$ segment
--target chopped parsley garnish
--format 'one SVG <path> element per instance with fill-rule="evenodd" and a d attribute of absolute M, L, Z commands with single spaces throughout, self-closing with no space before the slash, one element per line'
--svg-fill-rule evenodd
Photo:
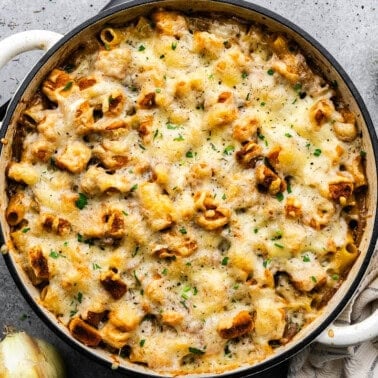
<path fill-rule="evenodd" d="M 138 187 L 138 184 L 134 184 L 131 188 L 130 190 L 131 192 L 135 191 Z"/>
<path fill-rule="evenodd" d="M 64 71 L 68 73 L 72 73 L 73 72 L 75 68 L 73 64 L 68 64 L 64 67 Z"/>
<path fill-rule="evenodd" d="M 362 150 L 360 152 L 360 156 L 363 158 L 365 158 L 367 154 L 366 151 Z"/>
<path fill-rule="evenodd" d="M 320 150 L 322 149 L 315 149 L 314 153 L 313 154 L 314 156 L 319 157 L 320 156 L 322 151 Z"/>
<path fill-rule="evenodd" d="M 93 263 L 92 266 L 93 270 L 97 270 L 101 269 L 101 266 L 96 263 Z"/>
<path fill-rule="evenodd" d="M 63 91 L 67 91 L 72 87 L 73 83 L 74 82 L 70 81 L 66 83 L 63 89 Z"/>
<path fill-rule="evenodd" d="M 63 243 L 63 246 L 67 247 L 69 243 L 70 242 L 66 241 Z"/>
<path fill-rule="evenodd" d="M 272 76 L 273 75 L 275 71 L 271 68 L 271 70 L 270 68 L 267 72 L 268 75 Z"/>
<path fill-rule="evenodd" d="M 248 73 L 246 72 L 242 72 L 241 78 L 242 77 L 244 79 L 248 77 Z"/>
<path fill-rule="evenodd" d="M 161 93 L 161 88 L 156 88 L 155 91 L 157 93 Z"/>
<path fill-rule="evenodd" d="M 204 351 L 193 347 L 189 347 L 189 352 L 193 354 L 202 355 L 206 352 Z"/>
<path fill-rule="evenodd" d="M 317 280 L 315 276 L 311 276 L 311 280 L 315 283 L 317 282 Z"/>
<path fill-rule="evenodd" d="M 292 104 L 295 104 L 297 100 L 297 98 L 295 98 L 292 102 Z"/>
<path fill-rule="evenodd" d="M 223 152 L 224 155 L 231 155 L 235 149 L 235 147 L 231 145 L 230 145 L 226 147 Z"/>
<path fill-rule="evenodd" d="M 284 196 L 282 192 L 281 192 L 280 192 L 276 194 L 276 199 L 281 202 L 282 200 L 283 202 Z"/>
<path fill-rule="evenodd" d="M 28 228 L 23 228 L 22 231 L 22 233 L 26 233 L 31 230 L 29 229 L 31 228 L 26 227 Z"/>
<path fill-rule="evenodd" d="M 180 305 L 181 303 L 185 309 L 188 309 L 187 305 L 185 301 L 180 301 Z"/>
<path fill-rule="evenodd" d="M 271 259 L 267 258 L 269 259 L 264 260 L 263 263 L 263 267 L 266 268 L 267 268 L 267 265 L 271 263 Z"/>
<path fill-rule="evenodd" d="M 296 92 L 300 91 L 302 87 L 302 84 L 299 82 L 295 84 L 293 88 Z"/>
<path fill-rule="evenodd" d="M 229 257 L 224 257 L 221 262 L 222 265 L 225 266 L 228 264 Z"/>
<path fill-rule="evenodd" d="M 163 54 L 162 55 L 161 54 L 159 58 L 161 59 L 164 59 L 165 57 L 165 55 Z"/>
<path fill-rule="evenodd" d="M 75 310 L 71 310 L 70 313 L 70 317 L 73 317 L 78 311 L 76 308 Z"/>
<path fill-rule="evenodd" d="M 130 215 L 126 212 L 127 211 L 122 210 L 122 213 L 126 216 Z"/>
<path fill-rule="evenodd" d="M 173 42 L 171 45 L 171 49 L 174 50 L 176 50 L 177 46 L 177 42 Z"/>
<path fill-rule="evenodd" d="M 179 230 L 181 234 L 185 235 L 186 233 L 187 235 L 187 231 L 185 227 L 181 227 Z"/>
<path fill-rule="evenodd" d="M 166 269 L 165 267 L 162 272 L 163 275 L 167 275 L 168 271 L 167 267 Z"/>
<path fill-rule="evenodd" d="M 289 181 L 287 184 L 287 191 L 289 194 L 292 193 L 291 183 Z"/>
<path fill-rule="evenodd" d="M 138 254 L 140 247 L 138 244 L 135 248 L 135 249 L 132 254 L 132 257 L 134 257 Z"/>
<path fill-rule="evenodd" d="M 307 143 L 306 146 L 308 148 L 312 145 L 309 143 Z"/>
<path fill-rule="evenodd" d="M 88 201 L 88 200 L 85 194 L 83 193 L 79 193 L 79 197 L 76 201 L 75 204 L 77 208 L 82 209 L 87 205 Z"/>
<path fill-rule="evenodd" d="M 282 249 L 285 247 L 283 245 L 278 243 L 274 243 L 274 247 L 275 246 L 278 248 Z"/>
<path fill-rule="evenodd" d="M 168 122 L 166 125 L 167 127 L 167 129 L 174 130 L 175 130 L 179 127 L 175 125 Z"/>
<path fill-rule="evenodd" d="M 184 141 L 184 138 L 180 133 L 179 136 L 173 139 L 175 141 Z"/>
<path fill-rule="evenodd" d="M 186 154 L 186 157 L 189 158 L 193 158 L 193 152 L 192 151 L 188 151 Z"/>
<path fill-rule="evenodd" d="M 331 277 L 333 280 L 338 281 L 339 279 L 339 275 L 337 274 L 333 274 Z"/>
<path fill-rule="evenodd" d="M 223 200 L 226 200 L 226 194 L 223 194 L 222 197 Z"/>
<path fill-rule="evenodd" d="M 138 277 L 135 270 L 134 269 L 133 274 L 137 284 L 140 285 L 141 285 L 141 282 Z"/>
<path fill-rule="evenodd" d="M 140 347 L 143 347 L 145 343 L 145 341 L 147 340 L 143 339 L 142 340 L 141 339 L 139 343 Z"/>
<path fill-rule="evenodd" d="M 59 259 L 57 258 L 62 257 L 66 258 L 64 257 L 67 257 L 53 250 L 51 250 L 49 256 L 54 259 Z"/>
<path fill-rule="evenodd" d="M 159 131 L 157 128 L 154 133 L 153 139 L 155 140 L 158 135 Z"/>
<path fill-rule="evenodd" d="M 285 136 L 289 138 L 290 138 L 293 136 L 289 133 L 285 133 Z"/>
<path fill-rule="evenodd" d="M 93 245 L 94 244 L 94 240 L 90 238 L 88 239 L 84 239 L 84 236 L 79 233 L 78 232 L 77 237 L 78 242 L 81 242 L 89 245 Z"/>
<path fill-rule="evenodd" d="M 277 230 L 275 234 L 271 239 L 272 240 L 278 240 L 282 238 L 282 232 L 281 230 Z"/>
<path fill-rule="evenodd" d="M 81 292 L 78 292 L 77 299 L 78 302 L 81 303 L 82 303 L 83 295 Z"/>
<path fill-rule="evenodd" d="M 140 45 L 138 49 L 138 51 L 144 51 L 145 50 L 145 46 L 144 45 Z"/>
<path fill-rule="evenodd" d="M 249 101 L 250 97 L 250 93 L 248 93 L 246 97 L 246 101 Z"/>
<path fill-rule="evenodd" d="M 226 48 L 230 47 L 230 44 L 228 40 L 225 40 L 223 43 L 223 44 Z"/>
<path fill-rule="evenodd" d="M 220 152 L 218 151 L 217 150 L 217 149 L 215 145 L 211 142 L 210 141 L 211 148 L 215 151 Z"/>
<path fill-rule="evenodd" d="M 146 150 L 145 146 L 144 146 L 140 143 L 138 144 L 139 146 L 142 150 Z"/>
<path fill-rule="evenodd" d="M 303 258 L 303 262 L 310 262 L 311 261 L 309 256 L 308 255 L 304 255 Z"/>
<path fill-rule="evenodd" d="M 193 289 L 193 295 L 197 295 L 198 291 L 198 290 L 195 286 Z"/>
<path fill-rule="evenodd" d="M 105 50 L 110 51 L 110 45 L 106 43 L 104 43 L 104 46 Z"/>
<path fill-rule="evenodd" d="M 185 292 L 181 294 L 181 297 L 186 300 L 190 299 L 189 298 L 189 297 Z"/>
<path fill-rule="evenodd" d="M 261 106 L 265 106 L 267 104 L 265 102 L 261 102 L 260 104 Z"/>
<path fill-rule="evenodd" d="M 258 228 L 254 228 L 254 233 L 257 234 L 258 232 Z"/>

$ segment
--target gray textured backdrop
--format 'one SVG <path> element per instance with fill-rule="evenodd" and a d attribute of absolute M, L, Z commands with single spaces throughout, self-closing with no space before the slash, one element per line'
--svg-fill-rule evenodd
<path fill-rule="evenodd" d="M 255 0 L 254 2 L 280 14 L 298 25 L 318 40 L 336 58 L 353 80 L 366 103 L 375 125 L 378 124 L 378 2 L 374 0 L 320 0 L 316 1 L 304 0 Z M 108 2 L 104 0 L 32 0 L 0 0 L 0 39 L 19 31 L 34 29 L 46 29 L 64 33 L 99 11 Z M 78 354 L 59 339 L 41 322 L 19 293 L 0 257 L 0 331 L 6 324 L 20 329 L 24 329 L 33 335 L 47 339 L 59 347 L 67 363 L 70 377 L 122 377 L 119 373 L 113 372 Z M 0 71 L 0 105 L 10 97 L 25 74 L 42 53 L 32 52 L 16 58 Z"/>

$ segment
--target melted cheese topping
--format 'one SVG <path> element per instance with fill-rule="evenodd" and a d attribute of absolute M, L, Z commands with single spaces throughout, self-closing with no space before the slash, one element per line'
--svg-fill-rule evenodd
<path fill-rule="evenodd" d="M 193 17 L 159 10 L 149 19 L 142 18 L 122 29 L 105 28 L 94 53 L 85 53 L 63 69 L 54 69 L 19 122 L 27 130 L 20 161 L 11 163 L 8 176 L 14 181 L 23 183 L 11 198 L 7 213 L 8 221 L 14 228 L 12 237 L 24 267 L 35 284 L 42 288 L 40 303 L 58 317 L 80 341 L 91 346 L 103 345 L 122 350 L 126 358 L 163 374 L 216 373 L 261 361 L 291 340 L 298 332 L 320 314 L 332 291 L 336 290 L 358 253 L 343 208 L 353 209 L 353 221 L 360 221 L 353 190 L 366 185 L 360 154 L 360 143 L 353 115 L 345 107 L 336 109 L 332 101 L 334 90 L 308 67 L 301 52 L 283 37 L 263 33 L 258 26 L 231 21 Z"/>

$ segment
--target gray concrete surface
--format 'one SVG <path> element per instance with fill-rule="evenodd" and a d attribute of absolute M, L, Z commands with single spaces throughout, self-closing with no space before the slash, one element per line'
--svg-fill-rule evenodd
<path fill-rule="evenodd" d="M 278 13 L 297 24 L 323 44 L 336 58 L 353 80 L 366 103 L 375 124 L 378 125 L 378 4 L 377 0 L 267 0 L 255 0 L 254 2 Z M 106 4 L 108 0 L 35 0 L 31 1 L 19 0 L 0 0 L 0 39 L 19 31 L 34 29 L 47 29 L 63 33 L 96 13 Z M 122 377 L 119 373 L 110 370 L 82 356 L 63 342 L 48 329 L 35 314 L 20 294 L 8 272 L 2 259 L 0 259 L 0 330 L 9 325 L 19 329 L 23 329 L 34 335 L 48 340 L 59 347 L 67 364 L 70 377 Z M 20 56 L 8 64 L 0 73 L 0 106 L 12 95 L 19 82 L 42 53 L 34 52 Z"/>

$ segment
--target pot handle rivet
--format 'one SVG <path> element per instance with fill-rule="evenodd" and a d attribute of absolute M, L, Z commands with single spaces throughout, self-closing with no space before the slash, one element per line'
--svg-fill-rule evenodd
<path fill-rule="evenodd" d="M 338 347 L 344 347 L 357 344 L 363 342 L 373 339 L 378 337 L 378 309 L 369 316 L 369 317 L 362 321 L 358 323 L 346 326 L 337 326 L 333 323 L 328 326 L 317 338 L 316 341 L 322 344 Z"/>

